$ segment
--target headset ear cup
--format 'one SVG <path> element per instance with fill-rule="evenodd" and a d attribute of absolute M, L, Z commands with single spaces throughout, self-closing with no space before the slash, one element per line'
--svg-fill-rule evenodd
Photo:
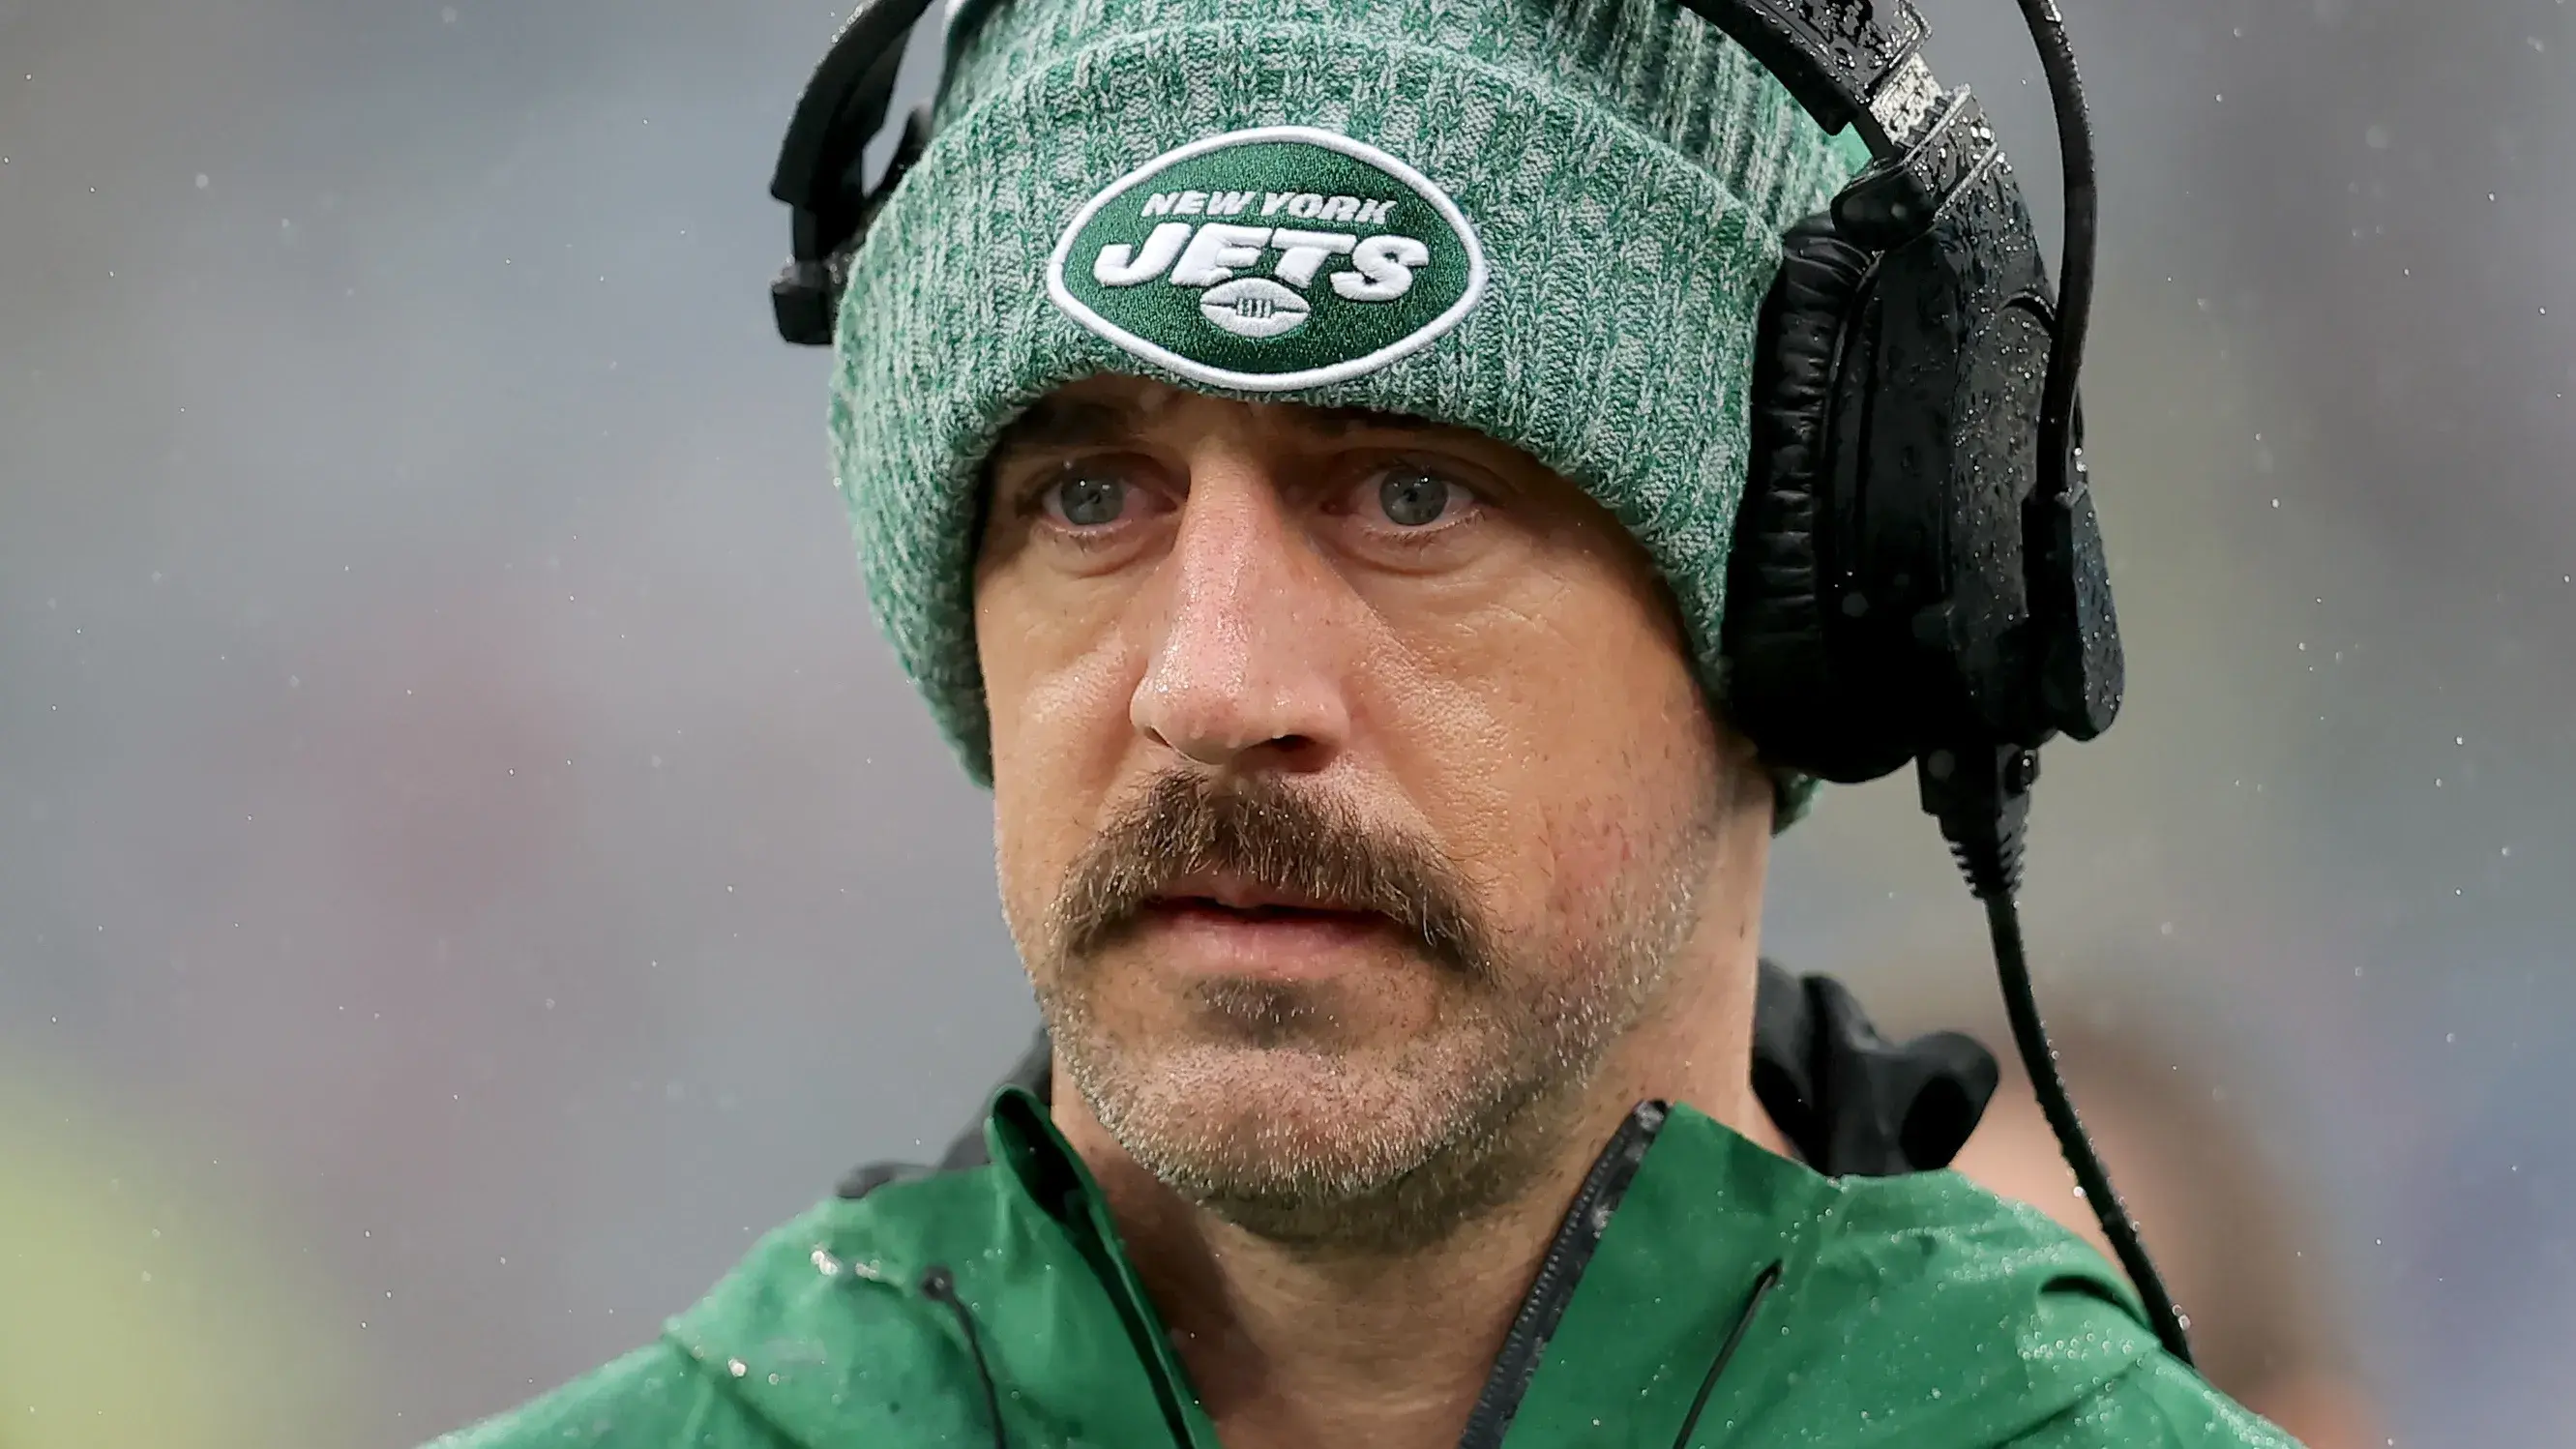
<path fill-rule="evenodd" d="M 1828 214 L 1796 223 L 1783 237 L 1784 257 L 1762 312 L 1752 396 L 1750 469 L 1730 551 L 1729 590 L 1722 627 L 1730 718 L 1771 763 L 1834 779 L 1867 778 L 1887 767 L 1864 773 L 1842 738 L 1856 726 L 1839 694 L 1829 655 L 1827 573 L 1833 565 L 1834 464 L 1831 430 L 1847 331 L 1869 276 L 1872 254 L 1838 237 Z"/>

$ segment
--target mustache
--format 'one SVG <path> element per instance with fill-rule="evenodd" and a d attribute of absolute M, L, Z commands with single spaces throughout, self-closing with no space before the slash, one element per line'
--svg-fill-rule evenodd
<path fill-rule="evenodd" d="M 1403 835 L 1370 826 L 1329 798 L 1268 776 L 1211 788 L 1190 775 L 1162 775 L 1100 832 L 1072 867 L 1052 911 L 1052 934 L 1068 960 L 1088 955 L 1124 936 L 1140 921 L 1147 906 L 1183 876 L 1229 874 L 1255 887 L 1385 917 L 1431 960 L 1472 979 L 1496 980 L 1496 952 L 1458 869 L 1437 849 Z"/>

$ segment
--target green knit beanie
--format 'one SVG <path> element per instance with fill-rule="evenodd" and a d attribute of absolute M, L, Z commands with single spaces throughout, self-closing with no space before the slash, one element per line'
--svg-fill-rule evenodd
<path fill-rule="evenodd" d="M 973 632 L 971 566 L 982 463 L 998 434 L 1029 404 L 1060 385 L 1105 371 L 1160 379 L 1222 395 L 1374 409 L 1464 426 L 1518 447 L 1587 490 L 1639 538 L 1669 582 L 1711 700 L 1724 699 L 1718 647 L 1732 525 L 1746 479 L 1754 339 L 1786 227 L 1822 207 L 1867 157 L 1852 139 L 1828 137 L 1746 53 L 1672 0 L 972 0 L 950 19 L 949 64 L 931 141 L 847 263 L 830 419 L 835 465 L 878 620 L 973 778 L 990 784 L 990 727 Z M 1781 825 L 1802 811 L 1811 790 L 1803 780 L 1783 785 Z"/>

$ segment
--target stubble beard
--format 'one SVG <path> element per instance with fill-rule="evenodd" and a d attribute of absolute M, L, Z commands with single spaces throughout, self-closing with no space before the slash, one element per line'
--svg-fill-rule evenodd
<path fill-rule="evenodd" d="M 1210 798 L 1184 780 L 1161 784 L 1094 843 L 1049 915 L 1034 976 L 1059 1061 L 1100 1125 L 1136 1163 L 1180 1195 L 1256 1236 L 1309 1254 L 1372 1255 L 1419 1251 L 1516 1198 L 1562 1150 L 1607 1054 L 1654 1003 L 1698 918 L 1696 894 L 1711 836 L 1695 830 L 1659 859 L 1556 913 L 1552 934 L 1510 936 L 1491 925 L 1453 866 L 1416 844 L 1367 829 L 1326 803 L 1267 786 Z M 1346 985 L 1210 980 L 1187 991 L 1188 1027 L 1147 1033 L 1121 1021 L 1106 996 L 1105 950 L 1122 940 L 1161 881 L 1217 868 L 1263 885 L 1394 907 L 1411 945 L 1439 979 L 1428 1026 L 1391 1047 L 1352 1044 L 1345 1022 L 1368 1005 Z"/>

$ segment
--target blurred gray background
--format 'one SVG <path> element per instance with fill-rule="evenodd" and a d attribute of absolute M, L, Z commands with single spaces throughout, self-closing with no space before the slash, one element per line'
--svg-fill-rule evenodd
<path fill-rule="evenodd" d="M 968 1117 L 1035 1019 L 992 900 L 989 803 L 959 776 L 872 627 L 823 455 L 824 358 L 775 340 L 764 295 L 786 228 L 764 189 L 785 115 L 841 16 L 833 5 L 614 0 L 0 0 L 0 1262 L 0 1441 L 409 1446 L 629 1349 L 858 1160 L 931 1151 Z M 2107 239 L 2088 400 L 2132 663 L 2132 707 L 2105 741 L 2050 752 L 2028 900 L 2044 1001 L 2152 1000 L 2204 1034 L 2211 1080 L 2304 1198 L 2303 1253 L 2330 1267 L 2400 1444 L 2576 1443 L 2576 1060 L 2576 724 L 2576 336 L 2576 24 L 2557 0 L 2080 0 L 2068 9 L 2098 111 Z M 1834 794 L 1780 849 L 1768 948 L 1918 1014 L 1991 996 L 1979 918 L 1902 779 Z M 1938 0 L 1936 62 L 1986 95 L 2038 190 L 2053 193 L 2045 102 L 2011 7 Z"/>

